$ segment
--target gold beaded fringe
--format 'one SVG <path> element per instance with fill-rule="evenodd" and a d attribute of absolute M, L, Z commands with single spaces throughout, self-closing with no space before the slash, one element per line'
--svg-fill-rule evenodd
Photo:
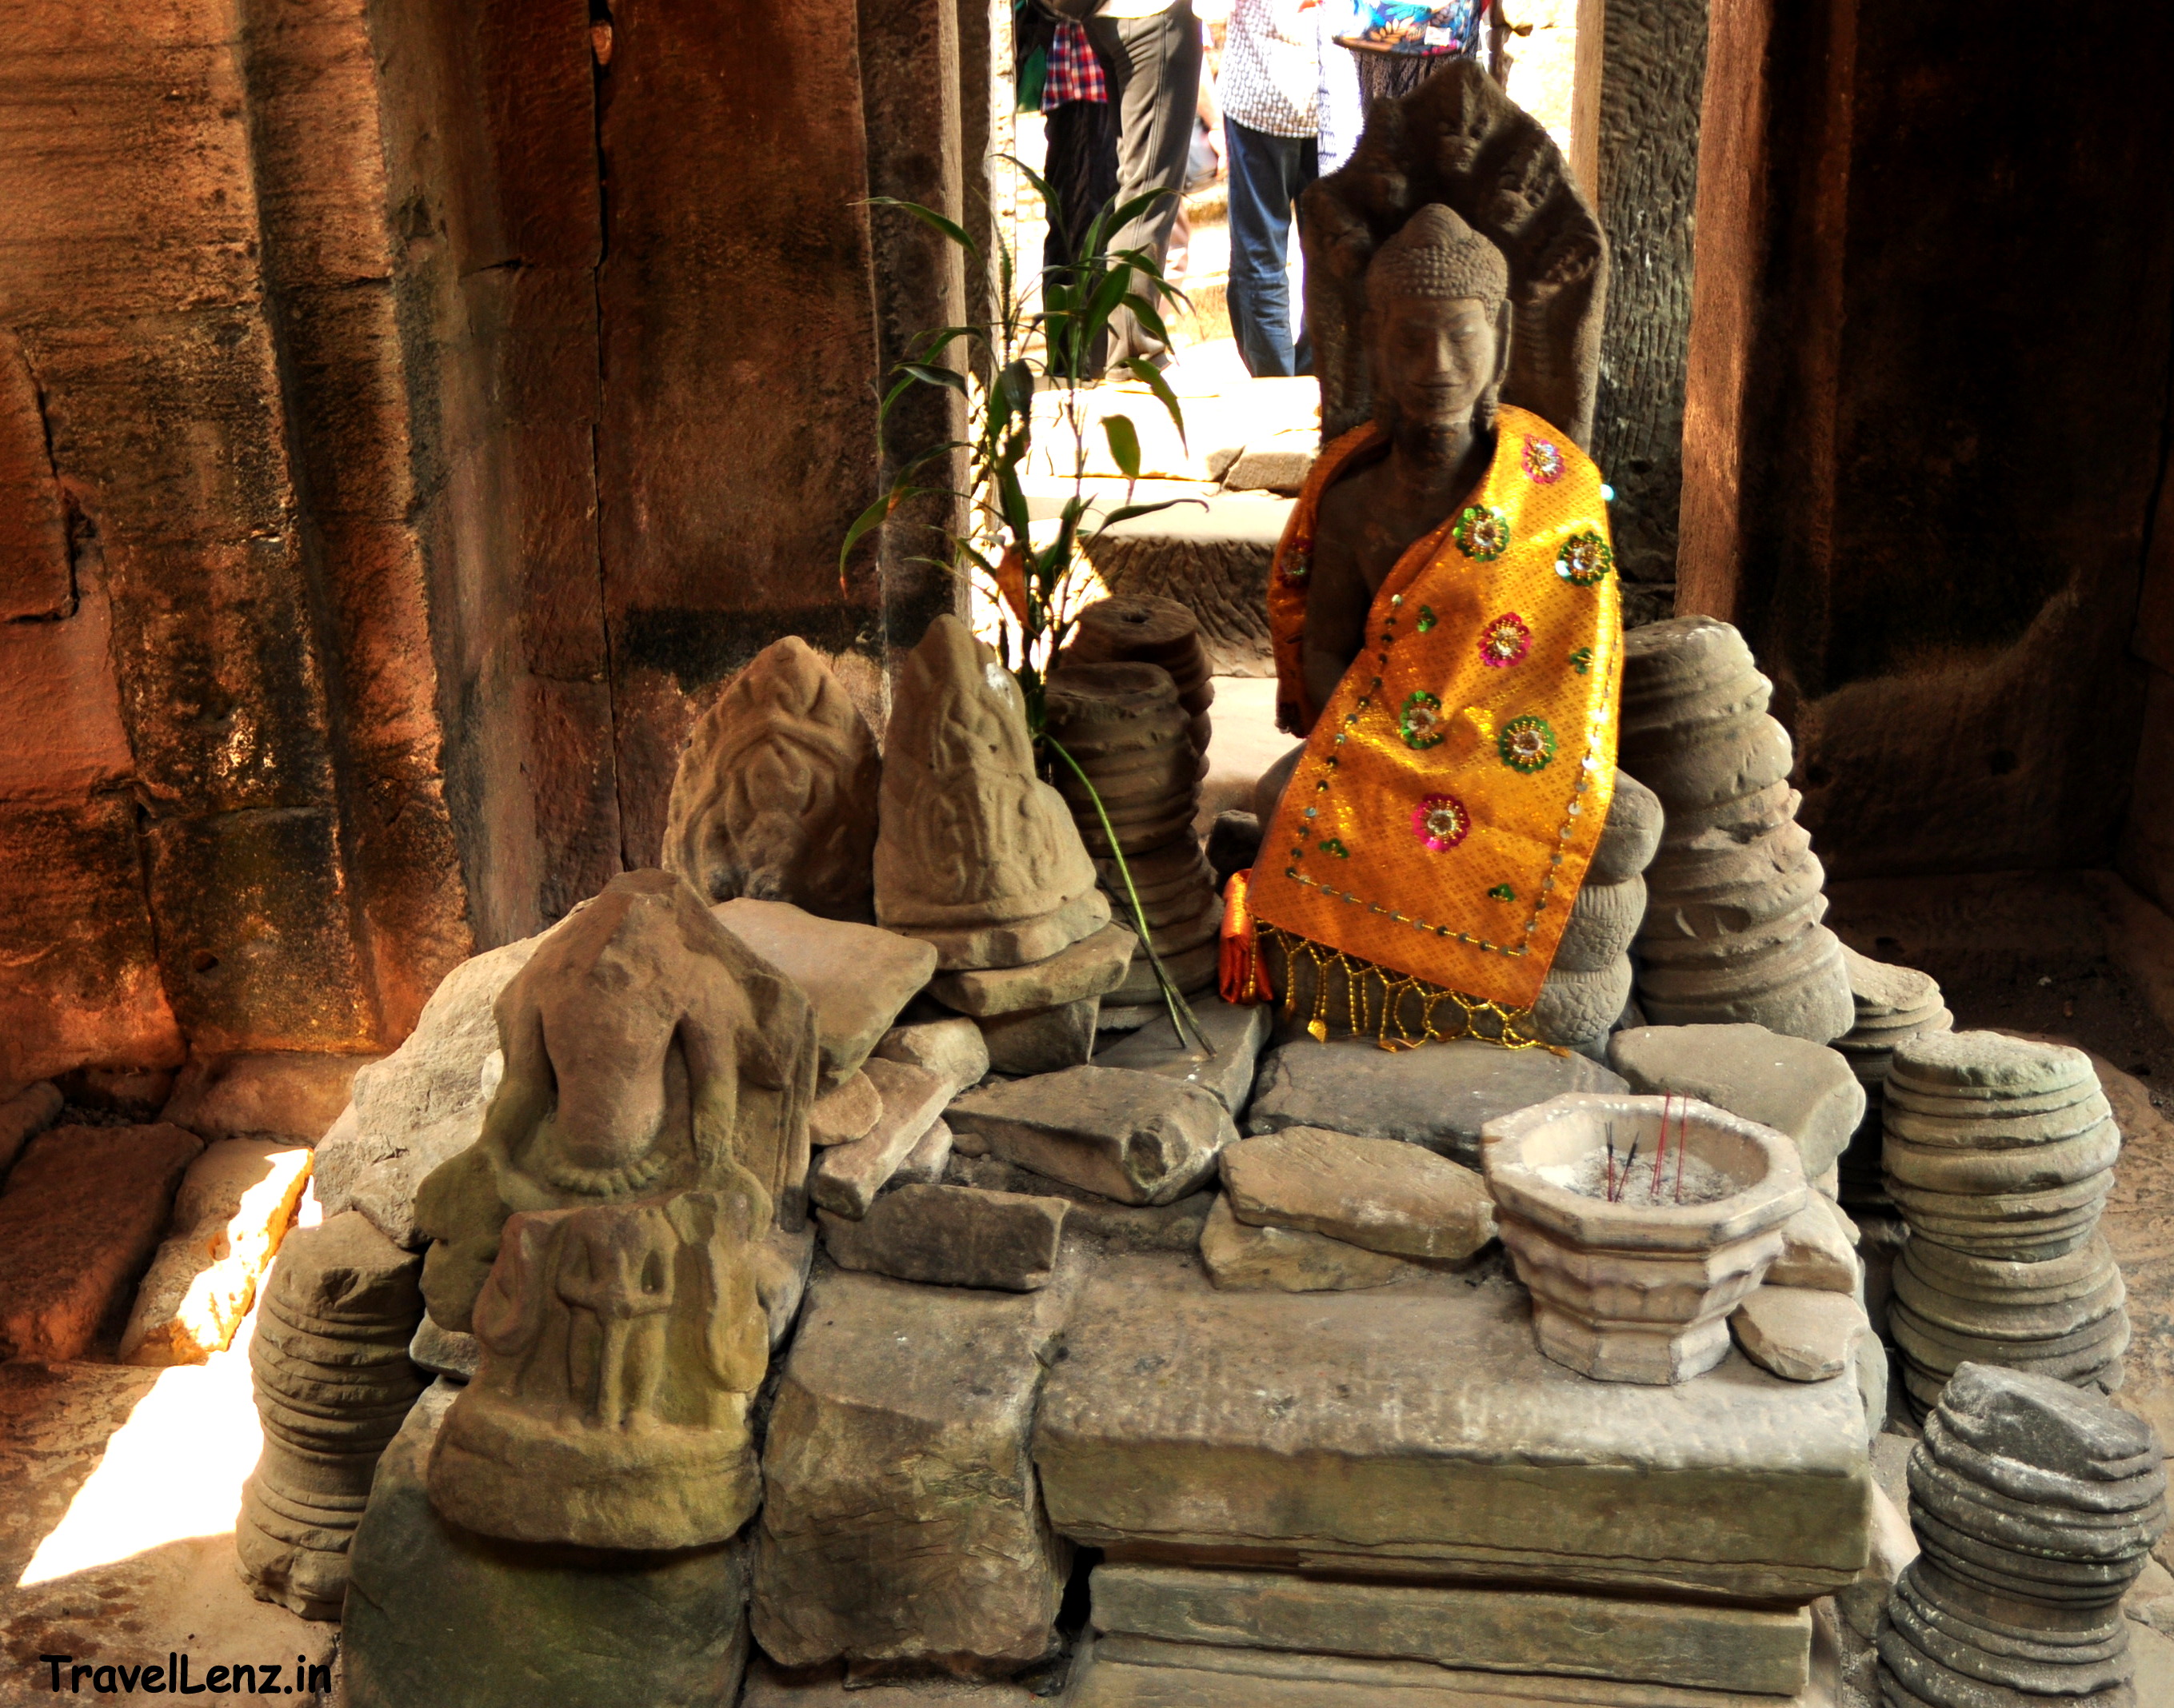
<path fill-rule="evenodd" d="M 1298 993 L 1291 965 L 1301 954 L 1315 966 L 1313 1011 L 1306 1029 L 1317 1040 L 1326 1041 L 1334 998 L 1338 995 L 1352 1036 L 1373 1035 L 1380 1048 L 1393 1051 L 1419 1047 L 1426 1043 L 1474 1039 L 1507 1049 L 1546 1048 L 1563 1053 L 1531 1032 L 1532 1011 L 1442 988 L 1408 975 L 1398 974 L 1262 921 L 1255 926 L 1260 937 L 1275 943 L 1283 956 L 1283 1011 L 1287 1017 L 1295 1014 Z M 1406 1024 L 1403 1010 L 1407 996 L 1419 999 L 1420 1030 L 1415 1036 Z"/>

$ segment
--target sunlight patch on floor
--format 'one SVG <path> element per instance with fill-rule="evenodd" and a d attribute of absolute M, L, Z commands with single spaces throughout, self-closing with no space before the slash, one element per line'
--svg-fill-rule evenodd
<path fill-rule="evenodd" d="M 229 1534 L 234 1529 L 243 1484 L 259 1457 L 262 1439 L 246 1354 L 257 1320 L 253 1310 L 237 1331 L 232 1345 L 203 1365 L 165 1369 L 109 1441 L 100 1463 L 73 1498 L 58 1524 L 42 1539 L 19 1581 L 19 1588 L 37 1585 L 125 1559 L 181 1538 Z"/>

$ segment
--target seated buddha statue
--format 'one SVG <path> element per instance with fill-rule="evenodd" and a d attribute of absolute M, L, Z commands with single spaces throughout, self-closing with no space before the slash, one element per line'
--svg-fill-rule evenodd
<path fill-rule="evenodd" d="M 1226 922 L 1225 997 L 1260 1000 L 1268 978 L 1251 947 L 1266 932 L 1285 970 L 1312 963 L 1317 1037 L 1331 1018 L 1352 1028 L 1409 1036 L 1415 1012 L 1424 1036 L 1479 1035 L 1512 1044 L 1533 1041 L 1528 1019 L 1606 818 L 1614 782 L 1621 625 L 1600 473 L 1566 432 L 1502 397 L 1520 315 L 1509 257 L 1445 202 L 1420 204 L 1366 259 L 1356 332 L 1373 418 L 1332 441 L 1318 458 L 1275 553 L 1268 595 L 1282 726 L 1306 741 L 1263 781 L 1263 845 Z"/>

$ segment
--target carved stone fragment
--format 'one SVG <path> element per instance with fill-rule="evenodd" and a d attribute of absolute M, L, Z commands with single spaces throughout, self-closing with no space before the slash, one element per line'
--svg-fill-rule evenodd
<path fill-rule="evenodd" d="M 1021 695 L 1010 675 L 957 618 L 938 616 L 904 665 L 890 727 L 874 865 L 878 922 L 935 945 L 943 970 L 1016 965 L 1054 954 L 1106 923 L 1109 905 L 1095 888 L 1095 872 L 1061 796 L 1036 776 Z"/>
<path fill-rule="evenodd" d="M 550 934 L 499 998 L 496 1015 L 506 1066 L 476 1144 L 441 1165 L 423 1182 L 416 1219 L 431 1240 L 424 1283 L 432 1316 L 442 1327 L 466 1331 L 509 1214 L 714 1190 L 754 1203 L 753 1237 L 765 1237 L 773 1216 L 788 1229 L 802 1224 L 818 1056 L 814 1013 L 799 988 L 724 929 L 679 878 L 655 871 L 623 873 Z"/>
<path fill-rule="evenodd" d="M 755 1247 L 769 1219 L 766 1195 L 744 1188 L 684 1192 L 665 1200 L 518 1213 L 507 1223 L 499 1256 L 473 1315 L 484 1358 L 475 1379 L 452 1406 L 430 1458 L 428 1487 L 436 1509 L 465 1530 L 522 1541 L 628 1549 L 684 1549 L 722 1541 L 737 1532 L 760 1502 L 760 1479 L 746 1415 L 767 1367 L 767 1320 L 760 1298 Z"/>
<path fill-rule="evenodd" d="M 425 1382 L 406 1354 L 423 1306 L 417 1286 L 422 1260 L 393 1245 L 358 1212 L 349 1212 L 286 1237 L 266 1289 L 249 1352 L 264 1439 L 263 1452 L 245 1489 L 235 1533 L 241 1575 L 259 1599 L 278 1603 L 309 1619 L 337 1619 L 347 1586 L 347 1549 L 366 1505 L 378 1457 L 399 1428 Z"/>
<path fill-rule="evenodd" d="M 1889 1702 L 1970 1705 L 2060 1700 L 2127 1708 L 2137 1702 L 2122 1599 L 2167 1525 L 2162 1449 L 2147 1423 L 2048 1377 L 1965 1363 L 1941 1396 L 1909 1461 L 1910 1516 L 1923 1551 L 1901 1570 L 1877 1635 L 1882 1692 Z"/>
<path fill-rule="evenodd" d="M 820 656 L 798 636 L 787 636 L 765 649 L 738 675 L 692 731 L 674 776 L 662 862 L 712 902 L 743 896 L 795 904 L 820 916 L 852 921 L 869 918 L 880 767 L 872 732 Z"/>
<path fill-rule="evenodd" d="M 1824 870 L 1795 817 L 1799 797 L 1787 783 L 1793 753 L 1787 732 L 1766 713 L 1771 688 L 1736 630 L 1712 619 L 1692 616 L 1636 628 L 1625 640 L 1620 746 L 1621 763 L 1658 795 L 1668 814 L 1659 848 L 1647 873 L 1647 907 L 1638 939 L 1638 1001 L 1647 1019 L 1663 1024 L 1747 1022 L 1823 1045 L 1852 1030 L 1856 1013 L 1840 943 L 1825 925 Z"/>

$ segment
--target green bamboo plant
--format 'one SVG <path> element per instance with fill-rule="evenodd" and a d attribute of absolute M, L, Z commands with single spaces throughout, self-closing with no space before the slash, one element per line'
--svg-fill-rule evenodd
<path fill-rule="evenodd" d="M 1099 424 L 1114 462 L 1127 478 L 1126 502 L 1104 512 L 1087 497 L 1089 394 L 1095 383 L 1113 318 L 1124 311 L 1167 347 L 1163 305 L 1185 302 L 1150 249 L 1109 250 L 1111 237 L 1171 192 L 1160 191 L 1105 207 L 1088 226 L 1077 260 L 1024 274 L 1000 230 L 988 254 L 960 224 L 922 204 L 884 197 L 868 203 L 913 217 L 962 251 L 970 276 L 990 280 L 991 320 L 932 329 L 912 339 L 882 399 L 881 420 L 919 386 L 959 392 L 967 406 L 967 436 L 921 449 L 899 468 L 890 487 L 852 523 L 840 550 L 841 578 L 852 550 L 901 505 L 932 495 L 964 502 L 964 526 L 939 528 L 948 555 L 913 559 L 943 569 L 979 593 L 997 616 L 996 650 L 1020 686 L 1030 735 L 1044 776 L 1063 765 L 1085 790 L 1104 828 L 1143 948 L 1154 968 L 1181 1042 L 1187 1034 L 1213 1053 L 1155 952 L 1140 902 L 1100 798 L 1076 761 L 1048 734 L 1046 681 L 1076 623 L 1085 546 L 1106 527 L 1176 502 L 1133 503 L 1142 462 L 1138 430 L 1125 413 L 1102 413 Z M 1051 393 L 1071 451 L 1070 492 L 1052 527 L 1033 523 L 1024 483 L 1035 451 L 1035 397 Z M 1154 361 L 1133 357 L 1108 370 L 1138 381 L 1184 436 L 1182 405 Z M 1040 196 L 1052 224 L 1059 217 L 1057 197 L 1040 174 L 1004 155 Z M 962 452 L 965 489 L 943 483 Z"/>

